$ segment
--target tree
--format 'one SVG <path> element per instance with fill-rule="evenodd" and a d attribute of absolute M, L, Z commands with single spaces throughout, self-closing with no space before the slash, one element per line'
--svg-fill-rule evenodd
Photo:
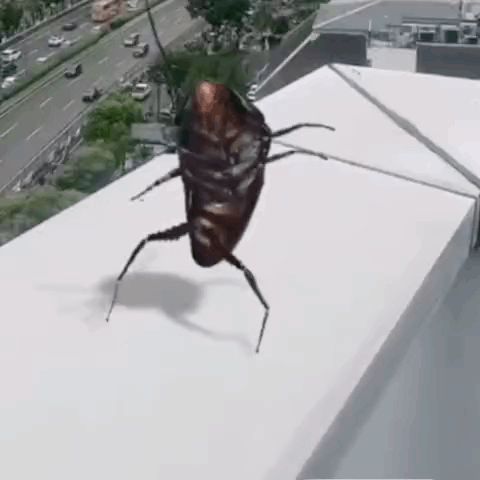
<path fill-rule="evenodd" d="M 181 90 L 181 98 L 188 94 L 200 80 L 207 80 L 224 84 L 234 89 L 241 94 L 245 94 L 247 90 L 248 79 L 245 71 L 242 67 L 242 55 L 238 52 L 221 52 L 208 55 L 203 52 L 192 52 L 184 50 L 170 53 L 167 56 L 171 74 L 174 90 Z M 149 69 L 149 76 L 152 81 L 162 82 L 165 77 L 163 73 L 165 66 L 164 62 L 158 61 Z"/>
<path fill-rule="evenodd" d="M 30 192 L 22 192 L 13 194 L 0 198 L 0 246 L 47 219 L 81 200 L 84 196 L 82 193 L 70 190 L 64 191 L 59 191 L 51 186 L 46 186 Z"/>
<path fill-rule="evenodd" d="M 132 140 L 130 134 L 130 126 L 134 123 L 143 121 L 143 113 L 142 108 L 131 96 L 123 94 L 114 94 L 93 111 L 89 116 L 87 123 L 83 132 L 83 138 L 89 143 L 101 141 L 105 143 L 105 148 L 109 149 L 113 153 L 118 167 L 124 168 L 126 156 L 126 154 L 132 150 L 135 144 Z"/>
<path fill-rule="evenodd" d="M 65 167 L 62 174 L 55 182 L 56 186 L 61 190 L 76 190 L 83 193 L 92 193 L 109 183 L 117 167 L 117 163 L 113 152 L 107 148 L 105 143 L 99 141 L 94 144 L 85 146 L 79 149 L 70 161 Z"/>
<path fill-rule="evenodd" d="M 16 2 L 12 0 L 9 0 L 0 5 L 0 20 L 8 36 L 12 35 L 14 33 L 18 30 L 23 14 L 23 10 L 21 6 Z"/>
<path fill-rule="evenodd" d="M 239 35 L 249 11 L 251 10 L 252 6 L 251 0 L 188 0 L 188 4 L 186 7 L 192 18 L 202 17 L 212 28 L 215 34 L 219 34 L 221 30 L 233 30 Z"/>

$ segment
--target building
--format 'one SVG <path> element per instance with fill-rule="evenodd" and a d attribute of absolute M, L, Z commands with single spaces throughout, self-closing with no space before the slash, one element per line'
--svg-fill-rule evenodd
<path fill-rule="evenodd" d="M 131 197 L 178 164 L 174 155 L 164 154 L 0 248 L 1 315 L 0 320 L 0 426 L 0 477 L 11 479 L 142 479 L 281 480 L 344 477 L 467 479 L 478 478 L 478 387 L 480 295 L 478 247 L 480 174 L 476 130 L 480 109 L 480 90 L 473 80 L 385 69 L 334 63 L 313 70 L 281 86 L 257 102 L 273 131 L 301 121 L 333 124 L 335 132 L 306 128 L 275 140 L 272 153 L 301 147 L 328 155 L 328 162 L 302 153 L 267 167 L 265 187 L 247 233 L 235 253 L 255 275 L 271 309 L 261 353 L 253 355 L 263 311 L 241 273 L 225 264 L 202 270 L 192 262 L 187 240 L 147 245 L 124 279 L 110 324 L 104 322 L 116 278 L 132 249 L 146 234 L 182 222 L 185 217 L 182 186 L 175 180 L 149 193 L 142 202 L 130 202 Z M 276 73 L 289 69 L 288 61 Z"/>
<path fill-rule="evenodd" d="M 2 425 L 0 475 L 4 478 L 48 478 L 54 480 L 70 477 L 97 479 L 168 478 L 292 479 L 311 463 L 310 454 L 322 459 L 321 448 L 349 408 L 359 408 L 365 398 L 351 404 L 365 385 L 388 386 L 392 362 L 407 351 L 412 339 L 448 294 L 458 273 L 469 264 L 478 234 L 478 183 L 475 136 L 470 135 L 475 99 L 480 99 L 473 81 L 334 64 L 313 72 L 258 102 L 273 130 L 301 121 L 320 121 L 334 125 L 337 131 L 302 129 L 275 144 L 273 152 L 298 146 L 327 153 L 330 161 L 299 155 L 268 167 L 266 185 L 250 227 L 236 253 L 254 273 L 272 309 L 260 355 L 252 353 L 263 312 L 240 273 L 226 265 L 200 270 L 191 260 L 187 241 L 147 246 L 127 275 L 109 325 L 104 322 L 115 278 L 133 248 L 144 235 L 184 220 L 182 186 L 175 182 L 151 192 L 144 202 L 132 203 L 128 199 L 177 163 L 174 156 L 165 154 L 0 248 L 0 281 L 3 293 L 0 344 L 0 421 Z M 445 89 L 455 89 L 471 100 L 467 111 L 444 97 Z M 409 409 L 407 388 L 395 406 L 397 413 Z M 421 103 L 443 104 L 443 116 L 421 107 Z M 397 93 L 399 83 L 412 100 L 402 103 Z"/>

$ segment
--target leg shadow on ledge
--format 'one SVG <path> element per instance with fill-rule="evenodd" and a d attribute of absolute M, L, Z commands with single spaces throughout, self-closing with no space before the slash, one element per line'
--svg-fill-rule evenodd
<path fill-rule="evenodd" d="M 196 283 L 191 280 L 172 273 L 164 273 L 146 272 L 138 273 L 132 272 L 123 280 L 119 290 L 116 307 L 125 307 L 135 309 L 151 309 L 158 310 L 179 326 L 198 334 L 222 341 L 228 341 L 236 343 L 244 350 L 253 351 L 254 345 L 242 335 L 236 334 L 218 333 L 202 326 L 187 319 L 186 316 L 193 314 L 197 311 L 207 286 L 226 286 L 230 284 L 239 286 L 240 282 L 220 279 L 208 282 Z M 108 307 L 114 291 L 115 277 L 105 279 L 99 284 L 98 288 L 102 298 L 101 302 Z M 98 317 L 95 321 L 91 320 L 87 323 L 93 326 L 99 326 L 100 322 L 105 322 L 106 309 L 105 315 Z M 110 321 L 115 322 L 115 308 Z"/>

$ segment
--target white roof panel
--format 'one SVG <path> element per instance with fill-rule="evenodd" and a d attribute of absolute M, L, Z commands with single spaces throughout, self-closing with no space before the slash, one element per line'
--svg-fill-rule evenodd
<path fill-rule="evenodd" d="M 129 198 L 178 163 L 174 156 L 162 156 L 0 248 L 0 282 L 2 293 L 0 324 L 0 478 L 12 480 L 128 480 L 137 479 L 292 480 L 336 416 L 433 269 L 447 278 L 468 256 L 474 199 L 351 166 L 298 155 L 267 167 L 266 184 L 250 227 L 235 253 L 253 272 L 272 309 L 260 355 L 253 354 L 263 311 L 240 272 L 225 264 L 202 270 L 192 262 L 188 240 L 148 245 L 126 275 L 110 324 L 104 323 L 115 279 L 132 249 L 145 234 L 175 225 L 185 218 L 182 186 L 177 179 L 146 196 L 144 202 L 130 203 Z M 355 96 L 329 74 L 324 74 L 320 88 L 311 75 L 285 95 L 285 89 L 261 105 L 274 128 L 300 119 L 332 122 L 339 132 L 300 132 L 296 139 L 311 146 L 382 162 L 381 155 L 400 166 L 401 154 L 395 147 L 361 146 L 360 127 L 370 126 L 420 160 L 426 157 L 391 127 L 382 127 Z M 443 253 L 454 237 L 454 251 L 446 268 L 442 262 Z"/>
<path fill-rule="evenodd" d="M 136 243 L 147 233 L 168 227 L 184 219 L 181 184 L 176 181 L 150 194 L 144 202 L 130 203 L 128 198 L 175 164 L 174 159 L 160 158 L 0 248 L 0 282 L 2 289 L 0 352 L 0 424 L 1 478 L 50 480 L 159 479 L 208 478 L 214 480 L 267 479 L 270 468 L 280 468 L 290 480 L 336 416 L 341 407 L 449 241 L 472 207 L 473 200 L 341 164 L 317 161 L 299 156 L 269 167 L 267 183 L 257 213 L 236 253 L 254 273 L 272 309 L 261 354 L 252 353 L 263 311 L 239 272 L 225 265 L 203 270 L 192 263 L 187 240 L 146 247 L 126 278 L 109 325 L 103 322 L 112 293 L 113 281 Z"/>
<path fill-rule="evenodd" d="M 299 130 L 279 139 L 285 142 L 301 147 L 314 150 L 319 148 L 324 152 L 353 161 L 365 166 L 379 169 L 468 194 L 477 195 L 479 190 L 453 168 L 397 125 L 371 103 L 352 88 L 327 66 L 325 66 L 283 88 L 274 95 L 267 97 L 258 103 L 262 109 L 271 113 L 269 120 L 271 128 L 275 130 L 299 122 L 320 122 L 332 125 L 336 128 L 335 132 L 313 128 Z M 397 88 L 392 87 L 390 97 L 401 97 L 397 90 L 402 87 L 398 82 L 404 72 L 392 72 L 392 82 L 396 82 Z M 368 72 L 374 79 L 376 70 L 368 69 L 359 69 L 355 68 L 350 71 Z M 302 108 L 292 108 L 293 104 Z"/>
<path fill-rule="evenodd" d="M 357 83 L 366 89 L 380 101 L 414 124 L 425 135 L 439 145 L 474 175 L 480 184 L 480 161 L 478 155 L 478 138 L 477 126 L 480 121 L 480 83 L 475 80 L 443 76 L 362 68 L 343 66 L 337 66 Z"/>

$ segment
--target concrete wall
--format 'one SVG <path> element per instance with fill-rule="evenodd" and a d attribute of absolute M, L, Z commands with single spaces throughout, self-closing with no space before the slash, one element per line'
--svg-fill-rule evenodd
<path fill-rule="evenodd" d="M 384 355 L 377 359 L 376 372 L 383 371 L 384 382 L 379 380 L 380 375 L 367 375 L 327 438 L 308 462 L 299 479 L 348 478 L 386 479 L 390 478 L 450 480 L 472 480 L 480 478 L 480 460 L 478 454 L 480 439 L 480 386 L 478 382 L 478 366 L 480 362 L 480 300 L 480 255 L 477 253 L 468 259 L 456 277 L 457 268 L 444 277 L 444 287 L 453 280 L 453 285 L 432 314 L 423 320 L 423 326 L 416 333 L 410 332 L 412 340 L 406 352 L 388 360 Z M 445 256 L 445 273 L 450 263 L 458 265 L 458 247 L 462 242 L 461 237 L 467 233 L 465 222 L 450 243 L 450 253 Z"/>
<path fill-rule="evenodd" d="M 361 66 L 367 66 L 367 41 L 366 36 L 362 34 L 336 33 L 323 33 L 315 40 L 309 43 L 287 64 L 274 76 L 270 79 L 260 91 L 260 97 L 268 95 L 290 83 L 328 63 L 340 63 Z"/>
<path fill-rule="evenodd" d="M 417 60 L 416 71 L 420 73 L 438 74 L 442 75 L 475 79 L 480 78 L 480 47 L 476 46 L 460 45 L 438 45 L 418 44 L 417 49 Z"/>

